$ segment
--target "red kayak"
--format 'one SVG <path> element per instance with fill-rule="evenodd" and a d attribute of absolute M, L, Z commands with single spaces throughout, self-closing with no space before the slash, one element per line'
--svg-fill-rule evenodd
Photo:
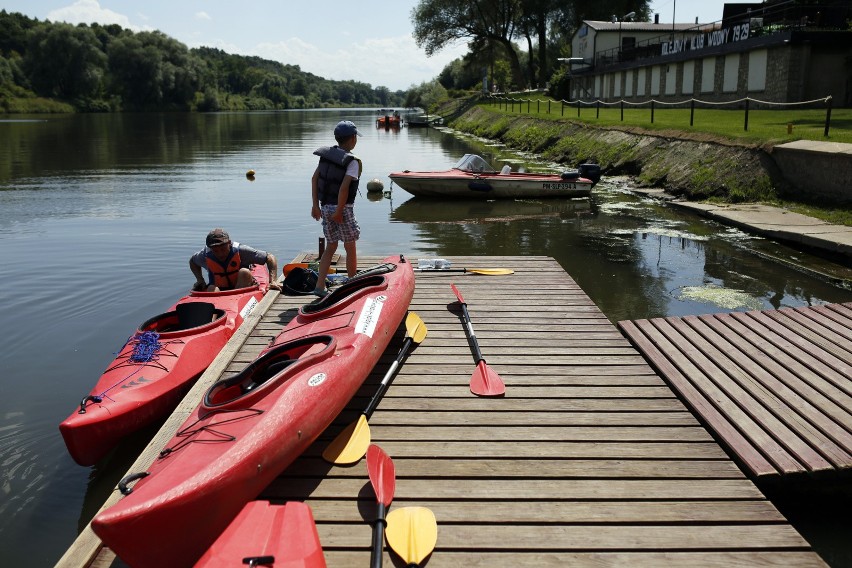
<path fill-rule="evenodd" d="M 257 285 L 251 287 L 219 292 L 193 292 L 179 301 L 167 311 L 144 322 L 129 339 L 94 387 L 82 400 L 78 408 L 59 427 L 71 457 L 80 465 L 89 466 L 98 462 L 125 436 L 157 421 L 173 410 L 195 381 L 212 362 L 242 322 L 268 290 L 269 274 L 264 264 L 252 268 Z"/>
<path fill-rule="evenodd" d="M 414 290 L 414 274 L 410 263 L 400 257 L 388 257 L 383 264 L 360 273 L 320 300 L 304 306 L 265 351 L 243 370 L 212 385 L 198 405 L 147 472 L 131 475 L 118 485 L 126 497 L 94 518 L 92 529 L 123 561 L 136 568 L 192 566 L 241 510 L 304 451 L 323 432 L 362 385 L 404 319 Z M 126 487 L 132 479 L 141 479 L 131 490 Z"/>
<path fill-rule="evenodd" d="M 243 508 L 235 519 L 195 565 L 195 568 L 231 568 L 242 565 L 255 566 L 268 566 L 276 568 L 326 568 L 326 564 L 311 510 L 307 504 L 299 502 L 289 502 L 283 505 L 274 505 L 266 501 L 252 501 Z"/>

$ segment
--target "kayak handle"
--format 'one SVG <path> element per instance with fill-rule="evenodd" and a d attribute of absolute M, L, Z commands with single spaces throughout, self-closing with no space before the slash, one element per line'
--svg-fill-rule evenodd
<path fill-rule="evenodd" d="M 269 555 L 267 556 L 262 556 L 246 557 L 242 559 L 242 563 L 253 567 L 266 565 L 270 565 L 274 564 L 275 560 L 274 556 Z"/>
<path fill-rule="evenodd" d="M 131 474 L 123 478 L 118 484 L 118 488 L 122 495 L 128 495 L 132 493 L 133 489 L 127 486 L 130 482 L 138 480 L 143 478 L 149 475 L 149 472 L 139 472 Z"/>
<path fill-rule="evenodd" d="M 102 397 L 93 395 L 87 395 L 81 400 L 80 407 L 78 414 L 86 414 L 86 403 L 89 401 L 96 403 L 102 402 Z"/>

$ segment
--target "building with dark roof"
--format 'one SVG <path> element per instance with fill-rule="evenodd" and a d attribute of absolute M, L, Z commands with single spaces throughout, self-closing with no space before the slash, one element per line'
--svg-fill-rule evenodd
<path fill-rule="evenodd" d="M 611 21 L 584 21 L 572 39 L 572 57 L 569 61 L 571 78 L 570 99 L 638 102 L 653 99 L 663 102 L 674 102 L 692 98 L 710 102 L 724 102 L 748 98 L 776 103 L 790 103 L 831 98 L 833 106 L 852 107 L 852 4 L 847 0 L 824 0 L 818 4 L 795 0 L 777 0 L 750 4 L 726 4 L 722 19 L 712 23 L 660 23 L 658 16 L 654 22 L 634 22 L 614 16 Z"/>

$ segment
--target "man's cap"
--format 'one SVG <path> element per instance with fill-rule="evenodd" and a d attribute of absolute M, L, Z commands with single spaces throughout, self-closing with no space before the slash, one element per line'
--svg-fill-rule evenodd
<path fill-rule="evenodd" d="M 336 126 L 334 130 L 334 135 L 337 137 L 346 137 L 354 135 L 360 136 L 360 133 L 358 133 L 356 125 L 351 121 L 340 121 Z"/>
<path fill-rule="evenodd" d="M 209 247 L 215 246 L 223 244 L 230 242 L 230 238 L 228 234 L 224 229 L 220 228 L 215 228 L 209 232 L 206 238 L 206 245 Z"/>

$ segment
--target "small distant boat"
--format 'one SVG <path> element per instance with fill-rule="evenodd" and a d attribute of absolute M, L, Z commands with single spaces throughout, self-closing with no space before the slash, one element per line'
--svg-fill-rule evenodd
<path fill-rule="evenodd" d="M 582 164 L 579 169 L 556 174 L 512 172 L 508 164 L 500 171 L 493 169 L 491 165 L 479 155 L 466 153 L 451 170 L 416 172 L 406 170 L 389 174 L 390 179 L 406 191 L 416 196 L 435 197 L 445 197 L 488 200 L 495 199 L 548 198 L 572 198 L 589 196 L 592 188 L 600 178 L 600 167 L 596 164 Z"/>
<path fill-rule="evenodd" d="M 443 118 L 437 115 L 433 115 L 423 114 L 424 115 L 408 116 L 406 119 L 406 125 L 411 128 L 414 127 L 426 127 L 443 124 Z"/>
<path fill-rule="evenodd" d="M 357 274 L 323 298 L 304 306 L 259 357 L 236 374 L 227 376 L 210 386 L 199 404 L 146 472 L 131 474 L 118 485 L 125 497 L 93 518 L 93 531 L 126 563 L 137 568 L 190 566 L 197 561 L 244 507 L 318 438 L 361 387 L 404 319 L 415 288 L 412 265 L 399 255 L 386 258 L 382 264 Z M 140 479 L 131 489 L 126 486 L 134 479 Z"/>
<path fill-rule="evenodd" d="M 265 264 L 252 267 L 256 284 L 250 287 L 218 292 L 192 291 L 168 310 L 142 323 L 128 340 L 88 394 L 82 398 L 78 409 L 62 422 L 59 428 L 71 457 L 80 465 L 91 466 L 104 458 L 122 438 L 157 421 L 173 410 L 195 381 L 212 362 L 246 317 L 268 290 L 269 274 Z"/>
<path fill-rule="evenodd" d="M 377 118 L 376 123 L 377 128 L 399 128 L 403 125 L 403 120 L 399 112 L 391 109 L 380 109 L 380 116 Z"/>

